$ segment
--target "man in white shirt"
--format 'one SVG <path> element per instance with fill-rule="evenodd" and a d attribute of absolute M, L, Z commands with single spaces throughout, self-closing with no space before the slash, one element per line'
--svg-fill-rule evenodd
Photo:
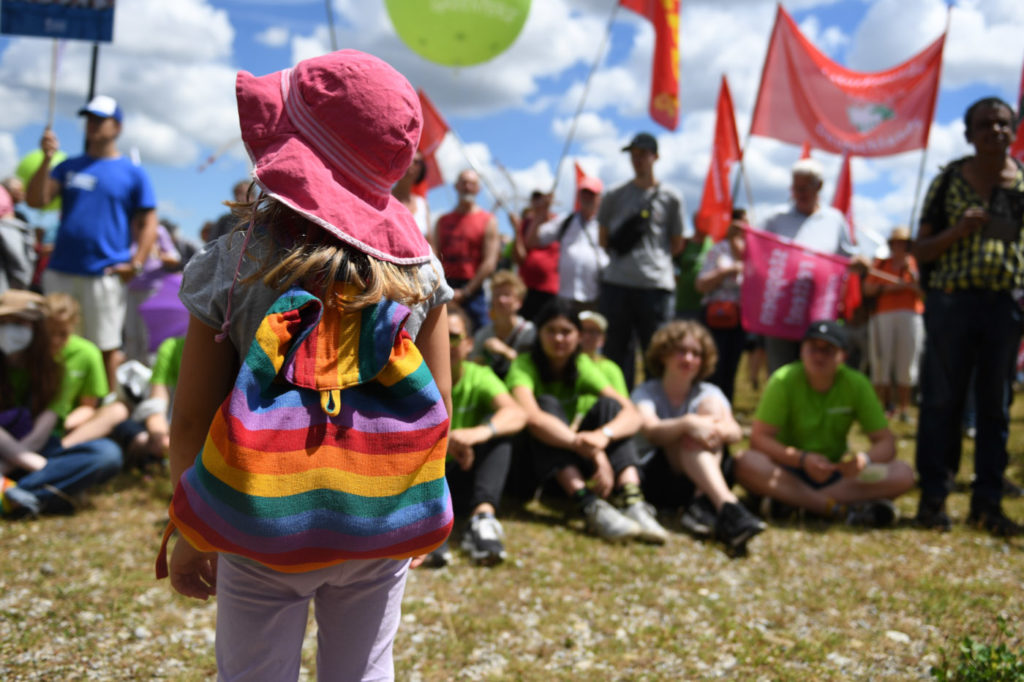
<path fill-rule="evenodd" d="M 823 169 L 819 163 L 811 159 L 802 159 L 793 165 L 791 191 L 793 203 L 790 208 L 769 218 L 763 228 L 767 232 L 786 238 L 796 244 L 822 253 L 850 256 L 856 252 L 845 215 L 833 207 L 820 204 L 819 197 L 823 184 Z M 767 362 L 769 373 L 799 358 L 799 342 L 766 336 L 765 343 Z"/>
<path fill-rule="evenodd" d="M 599 178 L 585 177 L 579 183 L 577 196 L 578 200 L 578 210 L 557 216 L 543 224 L 532 234 L 527 246 L 533 248 L 546 246 L 556 241 L 560 242 L 560 253 L 558 266 L 559 282 L 559 297 L 574 301 L 587 308 L 596 307 L 599 296 L 599 274 L 609 261 L 607 253 L 599 244 L 598 224 L 596 217 L 603 186 Z"/>

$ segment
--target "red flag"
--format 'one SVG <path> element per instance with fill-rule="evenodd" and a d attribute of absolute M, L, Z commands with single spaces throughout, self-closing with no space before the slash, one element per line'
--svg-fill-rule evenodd
<path fill-rule="evenodd" d="M 805 140 L 802 146 L 800 159 L 802 160 L 811 158 L 811 146 L 809 142 Z"/>
<path fill-rule="evenodd" d="M 791 17 L 780 5 L 766 58 L 751 128 L 752 134 L 770 137 L 794 144 L 808 142 L 815 148 L 834 153 L 848 152 L 863 157 L 883 156 L 926 147 L 937 96 L 945 34 L 911 59 L 886 71 L 863 73 L 850 70 L 833 62 L 804 37 Z"/>
<path fill-rule="evenodd" d="M 850 237 L 852 242 L 856 244 L 852 207 L 852 193 L 853 195 L 850 159 L 849 154 L 844 154 L 840 174 L 838 179 L 834 196 L 832 206 L 844 214 L 850 229 Z"/>
<path fill-rule="evenodd" d="M 578 162 L 574 162 L 575 176 L 574 211 L 579 211 L 579 192 L 580 182 L 587 177 L 586 174 L 581 167 Z"/>
<path fill-rule="evenodd" d="M 1018 122 L 1015 141 L 1010 149 L 1010 155 L 1023 162 L 1024 162 L 1024 68 L 1022 68 L 1021 85 L 1020 83 L 1017 111 L 1017 122 Z"/>
<path fill-rule="evenodd" d="M 421 196 L 426 196 L 427 190 L 445 183 L 435 158 L 435 152 L 449 131 L 449 127 L 421 88 L 417 92 L 420 100 L 423 117 L 423 125 L 418 149 L 423 155 L 427 170 L 424 180 L 414 187 L 413 191 Z"/>
<path fill-rule="evenodd" d="M 725 76 L 723 74 L 718 99 L 716 118 L 714 143 L 711 161 L 705 181 L 702 200 L 696 219 L 696 228 L 716 241 L 721 240 L 725 235 L 731 219 L 732 203 L 731 190 L 729 179 L 731 165 L 740 160 L 742 153 L 736 124 L 731 96 Z"/>
<path fill-rule="evenodd" d="M 620 5 L 648 19 L 654 27 L 655 38 L 649 111 L 653 120 L 668 129 L 675 130 L 678 124 L 679 108 L 678 88 L 679 84 L 679 21 L 681 0 L 620 0 Z"/>

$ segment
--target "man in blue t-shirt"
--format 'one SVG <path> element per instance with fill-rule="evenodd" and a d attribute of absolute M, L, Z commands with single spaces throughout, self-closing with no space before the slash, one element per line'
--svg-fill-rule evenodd
<path fill-rule="evenodd" d="M 123 357 L 120 350 L 126 307 L 125 283 L 140 273 L 157 237 L 156 199 L 146 172 L 118 151 L 117 139 L 121 132 L 122 110 L 113 98 L 101 95 L 93 98 L 78 114 L 86 116 L 86 151 L 84 155 L 68 159 L 51 169 L 51 161 L 59 148 L 57 137 L 49 127 L 44 133 L 40 145 L 43 152 L 43 162 L 29 183 L 27 199 L 30 206 L 41 208 L 59 194 L 62 200 L 62 214 L 53 252 L 43 279 L 43 287 L 48 293 L 63 292 L 75 297 L 82 309 L 82 335 L 101 348 L 110 386 L 115 385 L 115 371 Z M 137 241 L 138 248 L 134 256 L 130 253 L 133 240 Z"/>

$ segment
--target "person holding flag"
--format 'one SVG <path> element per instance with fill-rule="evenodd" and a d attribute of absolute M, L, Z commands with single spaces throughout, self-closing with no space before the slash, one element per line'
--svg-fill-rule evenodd
<path fill-rule="evenodd" d="M 769 218 L 763 228 L 766 232 L 786 238 L 797 245 L 826 254 L 853 255 L 855 251 L 846 217 L 838 210 L 820 203 L 819 198 L 823 183 L 823 170 L 820 164 L 812 159 L 802 159 L 793 164 L 791 190 L 793 202 L 790 208 Z M 765 344 L 769 374 L 799 357 L 799 342 L 766 335 Z"/>

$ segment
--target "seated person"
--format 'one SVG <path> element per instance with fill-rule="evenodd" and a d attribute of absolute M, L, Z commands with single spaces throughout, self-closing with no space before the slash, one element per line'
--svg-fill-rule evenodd
<path fill-rule="evenodd" d="M 731 553 L 742 553 L 750 539 L 765 529 L 764 523 L 740 504 L 723 475 L 723 448 L 742 439 L 742 432 L 721 389 L 705 380 L 714 372 L 717 354 L 713 339 L 706 328 L 694 321 L 673 321 L 659 329 L 654 335 L 647 353 L 647 363 L 653 377 L 636 388 L 631 397 L 640 412 L 643 422 L 640 433 L 646 450 L 657 448 L 645 469 L 645 490 L 648 484 L 664 484 L 665 464 L 677 480 L 672 488 L 677 492 L 676 505 L 691 503 L 680 519 L 683 527 L 700 536 L 714 532 Z M 694 486 L 698 495 L 692 502 Z"/>
<path fill-rule="evenodd" d="M 895 443 L 882 407 L 867 377 L 843 364 L 846 339 L 844 328 L 834 321 L 816 321 L 810 325 L 800 345 L 800 360 L 779 368 L 768 381 L 754 417 L 750 450 L 736 460 L 736 476 L 739 483 L 754 493 L 831 519 L 844 520 L 850 525 L 885 526 L 894 523 L 897 512 L 891 500 L 908 491 L 915 484 L 911 466 L 895 459 Z M 866 452 L 849 452 L 847 434 L 856 419 L 872 444 Z"/>
<path fill-rule="evenodd" d="M 160 344 L 148 383 L 148 391 L 131 413 L 131 417 L 117 426 L 113 435 L 125 451 L 126 466 L 134 466 L 144 469 L 152 463 L 165 463 L 169 447 L 169 417 L 173 400 L 173 393 L 177 383 L 184 344 L 184 335 L 166 339 Z"/>
<path fill-rule="evenodd" d="M 451 302 L 447 305 L 451 355 L 452 397 L 453 411 L 449 436 L 446 473 L 456 513 L 461 514 L 467 508 L 471 510 L 470 522 L 461 543 L 473 562 L 482 565 L 494 565 L 506 559 L 502 527 L 496 515 L 512 459 L 512 436 L 522 430 L 526 423 L 526 414 L 513 399 L 504 384 L 490 368 L 466 361 L 472 348 L 471 323 L 468 314 L 456 305 Z M 426 563 L 432 566 L 444 566 L 451 560 L 447 542 L 428 556 Z"/>
<path fill-rule="evenodd" d="M 113 418 L 115 410 L 96 407 L 100 397 L 107 394 L 106 373 L 100 350 L 80 337 L 68 337 L 67 310 L 77 313 L 77 304 L 69 309 L 64 298 L 49 300 L 27 291 L 9 290 L 0 296 L 0 475 L 0 497 L 4 516 L 35 516 L 44 512 L 71 512 L 76 506 L 75 497 L 90 487 L 108 480 L 121 470 L 121 451 L 111 439 L 89 436 L 102 430 L 102 425 Z M 78 427 L 71 429 L 65 428 L 69 420 Z"/>
<path fill-rule="evenodd" d="M 521 317 L 518 313 L 523 304 L 526 288 L 521 279 L 514 272 L 503 270 L 495 273 L 491 279 L 491 303 L 490 314 L 491 322 L 479 328 L 472 339 L 474 343 L 471 360 L 478 363 L 488 365 L 499 377 L 504 379 L 512 362 L 521 353 L 528 351 L 532 346 L 536 337 L 536 329 L 533 323 Z"/>
<path fill-rule="evenodd" d="M 539 332 L 531 352 L 517 356 L 505 381 L 517 403 L 527 412 L 528 438 L 536 476 L 542 481 L 554 475 L 558 483 L 583 514 L 590 530 L 610 542 L 636 539 L 663 544 L 668 536 L 644 500 L 637 468 L 638 459 L 632 437 L 640 427 L 639 414 L 627 397 L 618 393 L 590 359 L 579 350 L 580 324 L 572 302 L 556 298 L 543 306 L 537 318 Z M 621 511 L 606 500 L 615 491 L 621 494 Z"/>
<path fill-rule="evenodd" d="M 627 395 L 628 393 L 623 372 L 619 365 L 601 353 L 606 337 L 608 323 L 606 317 L 595 311 L 585 310 L 579 313 L 580 327 L 580 350 L 585 354 L 596 364 L 598 368 L 608 379 L 614 389 L 621 395 Z"/>

